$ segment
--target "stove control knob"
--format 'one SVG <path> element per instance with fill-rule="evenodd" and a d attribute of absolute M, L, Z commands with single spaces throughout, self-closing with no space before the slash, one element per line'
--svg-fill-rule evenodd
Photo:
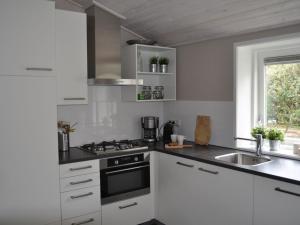
<path fill-rule="evenodd" d="M 134 161 L 137 162 L 138 161 L 138 157 L 134 157 Z"/>
<path fill-rule="evenodd" d="M 114 162 L 115 165 L 118 165 L 119 163 L 118 159 L 117 161 L 116 159 Z"/>

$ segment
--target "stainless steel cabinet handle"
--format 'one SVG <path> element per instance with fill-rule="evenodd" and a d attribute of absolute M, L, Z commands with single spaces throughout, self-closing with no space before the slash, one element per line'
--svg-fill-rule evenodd
<path fill-rule="evenodd" d="M 87 98 L 81 97 L 76 97 L 72 98 L 64 98 L 64 100 L 84 100 Z"/>
<path fill-rule="evenodd" d="M 94 180 L 92 179 L 88 179 L 86 180 L 74 182 L 70 182 L 70 185 L 75 185 L 85 183 L 91 182 Z"/>
<path fill-rule="evenodd" d="M 217 175 L 218 174 L 220 173 L 217 171 L 213 171 L 202 168 L 198 168 L 199 171 L 202 171 L 208 173 Z"/>
<path fill-rule="evenodd" d="M 72 225 L 80 225 L 89 223 L 94 221 L 93 217 L 92 219 L 91 217 L 90 219 L 83 221 L 75 223 L 70 224 Z"/>
<path fill-rule="evenodd" d="M 81 167 L 75 168 L 71 168 L 68 170 L 73 171 L 74 171 L 86 169 L 92 168 L 92 166 L 90 165 L 88 166 Z"/>
<path fill-rule="evenodd" d="M 52 68 L 48 68 L 36 67 L 27 67 L 26 70 L 29 71 L 52 71 L 53 69 Z"/>
<path fill-rule="evenodd" d="M 123 206 L 119 206 L 119 209 L 122 209 L 134 206 L 138 205 L 138 203 L 136 202 L 133 203 L 128 205 Z"/>
<path fill-rule="evenodd" d="M 195 167 L 193 166 L 195 165 L 186 164 L 181 162 L 177 162 L 177 164 L 183 166 L 191 168 Z"/>
<path fill-rule="evenodd" d="M 300 194 L 298 193 L 293 192 L 282 189 L 280 187 L 276 187 L 275 190 L 276 191 L 284 193 L 295 196 L 300 197 Z"/>
<path fill-rule="evenodd" d="M 104 173 L 108 175 L 109 174 L 113 174 L 125 171 L 130 171 L 135 169 L 146 168 L 144 167 L 149 167 L 149 165 L 143 165 L 145 166 L 140 166 L 124 169 L 118 170 L 106 172 Z"/>
<path fill-rule="evenodd" d="M 93 192 L 90 192 L 85 194 L 74 196 L 70 196 L 71 199 L 75 199 L 85 197 L 92 195 L 93 195 Z"/>

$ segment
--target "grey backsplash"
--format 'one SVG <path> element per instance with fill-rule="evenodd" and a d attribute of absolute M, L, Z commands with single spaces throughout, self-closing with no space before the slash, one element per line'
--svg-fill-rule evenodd
<path fill-rule="evenodd" d="M 89 105 L 83 105 L 58 106 L 58 120 L 62 120 L 71 122 L 71 124 L 77 122 L 76 131 L 70 135 L 70 140 L 71 146 L 76 146 L 90 142 L 98 142 L 104 140 L 108 140 L 133 139 L 141 137 L 141 127 L 140 118 L 143 116 L 156 116 L 160 117 L 161 124 L 163 121 L 163 103 L 159 102 L 142 103 L 122 101 L 121 87 L 115 86 L 90 86 L 88 89 Z"/>

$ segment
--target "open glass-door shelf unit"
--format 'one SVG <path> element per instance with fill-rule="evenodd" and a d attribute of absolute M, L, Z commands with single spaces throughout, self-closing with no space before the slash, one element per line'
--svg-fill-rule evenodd
<path fill-rule="evenodd" d="M 169 101 L 176 100 L 176 49 L 174 48 L 157 46 L 143 45 L 132 45 L 123 47 L 122 52 L 122 77 L 129 79 L 136 79 L 140 81 L 143 81 L 143 85 L 139 85 L 127 87 L 122 87 L 122 96 L 124 100 L 131 101 L 143 102 L 164 101 Z M 162 99 L 156 99 L 151 96 L 151 99 L 140 99 L 139 97 L 143 92 L 143 86 L 151 86 L 151 89 L 153 92 L 156 86 L 163 86 L 163 90 L 164 96 Z M 153 57 L 163 58 L 168 58 L 169 61 L 168 70 L 166 73 L 161 73 L 159 65 L 157 65 L 157 72 L 150 72 L 150 59 Z"/>

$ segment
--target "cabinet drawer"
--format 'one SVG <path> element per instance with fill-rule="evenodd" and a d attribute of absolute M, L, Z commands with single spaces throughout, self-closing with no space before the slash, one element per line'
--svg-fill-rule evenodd
<path fill-rule="evenodd" d="M 85 174 L 83 175 L 75 176 L 61 179 L 60 182 L 60 191 L 63 192 L 89 187 L 98 186 L 100 185 L 100 176 L 99 172 L 97 173 Z"/>
<path fill-rule="evenodd" d="M 151 194 L 139 197 L 114 203 L 105 205 L 102 206 L 102 225 L 134 225 L 142 223 L 150 220 L 154 218 L 153 205 L 151 198 Z"/>
<path fill-rule="evenodd" d="M 62 221 L 62 225 L 101 225 L 100 213 L 99 212 L 95 212 L 97 213 L 94 213 L 82 216 L 69 219 L 65 220 Z"/>
<path fill-rule="evenodd" d="M 97 159 L 98 160 L 93 160 L 81 162 L 66 164 L 60 166 L 60 176 L 61 178 L 74 176 L 86 174 L 91 173 L 99 172 L 99 160 Z"/>
<path fill-rule="evenodd" d="M 61 194 L 61 202 L 62 214 L 62 218 L 65 219 L 69 218 L 86 214 L 100 210 L 100 188 L 101 187 L 97 186 L 96 187 L 80 189 L 75 191 L 65 192 Z"/>

